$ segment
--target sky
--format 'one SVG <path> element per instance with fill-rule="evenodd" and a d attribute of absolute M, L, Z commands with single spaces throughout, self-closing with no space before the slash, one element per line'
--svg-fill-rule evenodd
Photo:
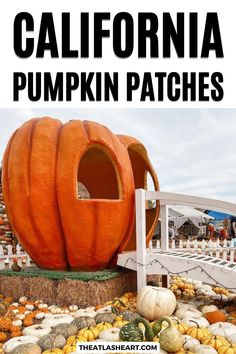
<path fill-rule="evenodd" d="M 181 193 L 219 199 L 236 203 L 236 110 L 229 109 L 113 109 L 23 109 L 0 109 L 0 157 L 2 157 L 8 140 L 13 132 L 27 120 L 33 117 L 51 116 L 66 122 L 71 119 L 92 120 L 105 125 L 115 133 L 130 135 L 140 140 L 145 146 L 158 176 L 161 191 Z"/>

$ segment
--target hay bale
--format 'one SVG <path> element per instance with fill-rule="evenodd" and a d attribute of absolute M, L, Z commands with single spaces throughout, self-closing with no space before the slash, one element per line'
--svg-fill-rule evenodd
<path fill-rule="evenodd" d="M 118 277 L 104 281 L 91 281 L 85 282 L 78 280 L 71 280 L 67 279 L 61 280 L 53 280 L 45 278 L 39 278 L 20 276 L 0 276 L 0 292 L 7 296 L 12 296 L 15 300 L 22 296 L 25 296 L 33 300 L 41 300 L 49 304 L 55 304 L 59 306 L 74 304 L 76 304 L 80 307 L 94 306 L 99 304 L 103 304 L 107 301 L 120 296 L 127 291 L 136 291 L 136 273 L 131 271 L 129 272 L 122 272 Z"/>

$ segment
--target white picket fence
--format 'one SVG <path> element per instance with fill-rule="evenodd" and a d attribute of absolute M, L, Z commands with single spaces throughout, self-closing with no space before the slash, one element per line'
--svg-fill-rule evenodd
<path fill-rule="evenodd" d="M 236 249 L 235 245 L 234 240 L 229 241 L 225 240 L 222 243 L 218 240 L 214 241 L 211 240 L 207 241 L 203 240 L 201 241 L 193 240 L 195 241 L 185 240 L 179 240 L 177 245 L 176 240 L 172 239 L 174 240 L 170 241 L 169 249 L 182 252 L 184 251 L 195 254 L 209 255 L 209 256 L 218 258 L 219 259 L 227 260 L 232 262 L 236 262 Z M 160 240 L 155 241 L 150 244 L 149 248 L 151 248 L 153 252 L 157 251 L 161 249 L 161 244 Z"/>
<path fill-rule="evenodd" d="M 12 247 L 11 245 L 7 245 L 6 247 L 7 251 L 7 254 L 4 254 L 4 250 L 1 244 L 0 247 L 0 270 L 10 269 L 13 263 L 13 259 L 17 259 L 17 262 L 20 267 L 24 266 L 28 267 L 32 265 L 31 262 L 31 260 L 29 256 L 26 252 L 22 252 L 21 249 L 21 248 L 18 244 L 16 247 L 16 254 L 13 254 Z"/>

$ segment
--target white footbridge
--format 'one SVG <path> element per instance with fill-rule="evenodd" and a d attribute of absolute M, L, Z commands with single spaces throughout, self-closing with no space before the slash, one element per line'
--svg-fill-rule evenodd
<path fill-rule="evenodd" d="M 137 272 L 137 285 L 138 289 L 146 285 L 147 274 L 159 274 L 164 276 L 173 275 L 179 275 L 200 280 L 209 284 L 222 286 L 236 292 L 236 264 L 235 262 L 236 250 L 232 241 L 228 246 L 225 240 L 222 248 L 218 242 L 214 244 L 203 242 L 203 247 L 190 247 L 182 248 L 174 248 L 169 247 L 168 222 L 168 206 L 173 205 L 181 205 L 218 211 L 236 216 L 236 204 L 217 200 L 173 193 L 150 191 L 146 191 L 142 189 L 137 189 L 135 193 L 136 205 L 136 251 L 129 251 L 119 254 L 117 264 L 120 266 Z M 147 249 L 146 244 L 146 201 L 155 200 L 159 201 L 160 207 L 161 231 L 161 241 L 159 247 L 154 249 L 151 245 Z"/>

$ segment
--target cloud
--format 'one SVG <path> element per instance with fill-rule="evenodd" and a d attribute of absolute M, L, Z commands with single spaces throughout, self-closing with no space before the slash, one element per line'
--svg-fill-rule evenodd
<path fill-rule="evenodd" d="M 151 160 L 157 172 L 162 190 L 216 198 L 236 202 L 236 159 L 235 155 L 236 141 L 236 110 L 222 109 L 215 110 L 191 109 L 97 109 L 84 110 L 80 109 L 30 109 L 28 110 L 0 110 L 0 130 L 1 134 L 0 145 L 0 155 L 2 155 L 10 135 L 26 120 L 32 117 L 48 115 L 59 118 L 65 122 L 72 118 L 95 120 L 107 126 L 115 133 L 131 135 L 142 141 L 147 149 Z"/>

